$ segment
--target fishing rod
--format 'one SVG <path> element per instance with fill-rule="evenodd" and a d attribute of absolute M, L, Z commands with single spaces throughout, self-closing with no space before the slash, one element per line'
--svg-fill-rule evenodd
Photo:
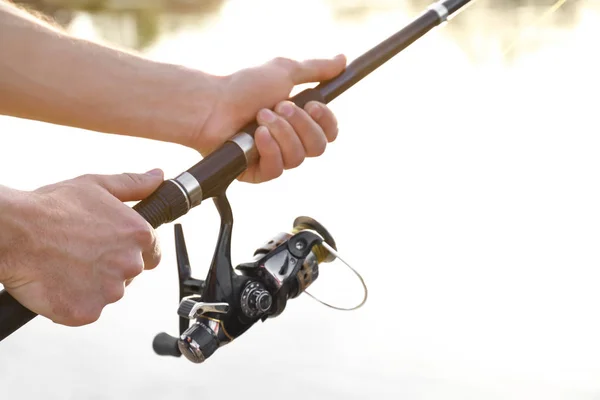
<path fill-rule="evenodd" d="M 338 259 L 348 265 L 338 256 L 335 240 L 322 224 L 309 217 L 297 217 L 290 231 L 278 234 L 256 250 L 251 261 L 233 268 L 230 257 L 233 215 L 226 193 L 227 188 L 238 176 L 258 159 L 253 137 L 258 125 L 254 120 L 216 150 L 175 178 L 164 181 L 150 196 L 136 204 L 133 208 L 154 228 L 176 220 L 207 199 L 213 199 L 221 219 L 219 235 L 209 270 L 204 280 L 193 278 L 181 224 L 175 224 L 175 239 L 179 281 L 179 337 L 174 337 L 162 332 L 154 338 L 153 347 L 157 355 L 183 356 L 195 363 L 202 363 L 219 348 L 240 336 L 258 321 L 276 317 L 284 311 L 288 300 L 300 296 L 318 278 L 320 265 Z M 302 108 L 310 101 L 330 102 L 431 30 L 454 16 L 473 0 L 447 0 L 436 2 L 409 24 L 350 63 L 340 75 L 302 92 L 289 99 Z M 38 315 L 24 307 L 5 291 L 0 291 L 0 341 L 12 334 Z M 365 296 L 360 304 L 350 310 L 360 307 L 366 301 L 367 293 L 364 283 L 358 274 L 365 289 Z"/>

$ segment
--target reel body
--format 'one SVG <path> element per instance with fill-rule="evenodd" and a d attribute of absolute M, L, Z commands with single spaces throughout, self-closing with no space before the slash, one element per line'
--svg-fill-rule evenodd
<path fill-rule="evenodd" d="M 191 271 L 181 224 L 175 224 L 175 233 L 180 289 L 180 304 L 177 312 L 180 318 L 178 339 L 162 332 L 156 336 L 153 343 L 154 351 L 160 355 L 183 356 L 195 363 L 202 363 L 220 347 L 229 343 L 244 333 L 257 322 L 278 316 L 285 310 L 288 300 L 298 297 L 319 277 L 319 264 L 333 261 L 336 257 L 323 245 L 324 241 L 331 249 L 336 249 L 335 241 L 323 226 L 309 217 L 300 217 L 295 220 L 291 232 L 283 232 L 276 235 L 257 249 L 251 261 L 241 264 L 234 268 L 231 263 L 230 252 L 233 219 L 230 205 L 224 194 L 213 199 L 221 217 L 221 228 L 210 268 L 204 281 L 192 278 Z"/>

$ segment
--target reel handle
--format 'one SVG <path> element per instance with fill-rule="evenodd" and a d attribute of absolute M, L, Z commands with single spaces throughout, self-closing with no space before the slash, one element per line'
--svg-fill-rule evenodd
<path fill-rule="evenodd" d="M 181 352 L 178 346 L 178 338 L 170 335 L 164 332 L 163 332 L 156 335 L 152 344 L 154 352 L 159 355 L 166 356 L 181 357 Z"/>

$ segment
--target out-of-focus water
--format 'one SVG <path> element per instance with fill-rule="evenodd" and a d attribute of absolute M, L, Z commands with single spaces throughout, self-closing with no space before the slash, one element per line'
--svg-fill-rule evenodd
<path fill-rule="evenodd" d="M 177 285 L 171 225 L 158 229 L 164 252 L 161 267 L 136 279 L 122 301 L 107 308 L 99 322 L 82 328 L 59 327 L 39 317 L 0 345 L 0 391 L 3 399 L 173 399 L 177 398 L 328 399 L 600 399 L 600 208 L 600 126 L 598 122 L 600 3 L 574 0 L 535 27 L 529 27 L 552 5 L 550 1 L 518 6 L 519 2 L 479 1 L 446 26 L 426 36 L 331 104 L 340 122 L 341 134 L 323 155 L 269 183 L 254 186 L 236 183 L 229 190 L 236 220 L 232 255 L 235 264 L 249 260 L 256 247 L 279 231 L 290 229 L 294 217 L 307 214 L 321 221 L 333 233 L 342 257 L 362 272 L 370 289 L 368 303 L 356 312 L 331 311 L 305 296 L 290 302 L 284 315 L 259 325 L 200 365 L 154 355 L 151 340 L 160 331 L 176 332 Z M 404 25 L 424 8 L 428 1 L 341 2 L 327 1 L 231 0 L 207 15 L 163 18 L 164 34 L 144 52 L 151 57 L 223 74 L 279 56 L 299 58 L 329 56 L 344 52 L 351 60 Z M 179 146 L 6 118 L 0 118 L 2 184 L 26 190 L 85 173 L 116 173 L 161 167 L 170 178 L 198 161 L 196 152 Z M 218 217 L 210 202 L 181 218 L 196 276 L 204 277 L 218 230 Z M 360 284 L 338 264 L 324 267 L 312 293 L 344 306 L 360 300 Z M 128 21 L 79 15 L 70 29 L 78 35 L 128 44 Z M 519 41 L 506 56 L 502 54 L 518 36 Z"/>

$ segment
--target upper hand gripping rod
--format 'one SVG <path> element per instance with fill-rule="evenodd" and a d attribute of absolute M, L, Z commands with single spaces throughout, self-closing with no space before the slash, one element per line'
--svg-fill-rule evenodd
<path fill-rule="evenodd" d="M 253 136 L 258 126 L 257 122 L 253 121 L 211 154 L 175 178 L 166 180 L 147 198 L 136 204 L 133 208 L 154 228 L 177 219 L 206 199 L 215 197 L 223 193 L 231 182 L 258 159 Z M 316 101 L 327 104 L 428 32 L 454 15 L 472 0 L 446 0 L 435 3 L 405 27 L 359 57 L 347 66 L 344 72 L 332 79 L 321 83 L 314 88 L 308 89 L 289 99 L 301 108 L 310 101 Z M 0 293 L 0 342 L 27 323 L 37 315 L 19 303 L 3 289 Z"/>

